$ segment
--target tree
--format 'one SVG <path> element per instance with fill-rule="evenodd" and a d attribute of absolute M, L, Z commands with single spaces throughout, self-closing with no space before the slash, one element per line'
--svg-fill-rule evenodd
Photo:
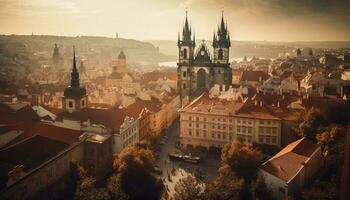
<path fill-rule="evenodd" d="M 120 183 L 117 178 L 117 176 L 113 175 L 109 180 L 107 186 L 110 196 L 112 200 L 129 200 L 129 196 L 122 190 Z"/>
<path fill-rule="evenodd" d="M 114 162 L 114 167 L 116 171 L 116 177 L 114 181 L 119 184 L 121 188 L 128 196 L 132 200 L 144 200 L 142 199 L 156 200 L 160 199 L 164 186 L 161 180 L 157 178 L 153 175 L 154 165 L 155 160 L 151 150 L 147 146 L 141 145 L 136 145 L 128 147 L 121 151 L 117 157 Z"/>
<path fill-rule="evenodd" d="M 176 183 L 175 188 L 174 200 L 197 200 L 201 199 L 201 195 L 203 190 L 201 184 L 191 175 L 186 176 L 188 177 L 182 178 Z"/>
<path fill-rule="evenodd" d="M 75 198 L 73 199 L 80 200 L 105 200 L 110 199 L 110 197 L 107 190 L 104 188 L 97 188 L 96 185 L 96 180 L 92 177 L 87 176 L 82 178 L 79 182 L 75 196 Z"/>
<path fill-rule="evenodd" d="M 296 131 L 299 137 L 305 137 L 315 142 L 316 142 L 316 136 L 319 126 L 324 122 L 324 118 L 320 110 L 319 109 L 311 108 L 312 109 L 308 109 L 304 115 L 302 115 L 301 122 L 298 127 Z"/>
<path fill-rule="evenodd" d="M 219 172 L 224 175 L 230 173 L 227 171 L 231 171 L 239 178 L 243 178 L 248 184 L 256 178 L 262 158 L 261 157 L 261 153 L 255 149 L 249 144 L 246 144 L 236 140 L 225 145 L 225 147 L 223 148 L 221 156 L 222 162 Z"/>
<path fill-rule="evenodd" d="M 233 175 L 235 174 L 228 172 L 230 173 L 225 176 L 221 175 L 216 179 L 212 181 L 206 183 L 205 191 L 203 195 L 203 199 L 208 200 L 240 200 L 241 191 L 244 184 L 244 180 L 242 179 L 238 179 L 238 178 Z"/>
<path fill-rule="evenodd" d="M 260 200 L 272 200 L 272 193 L 266 184 L 264 177 L 261 175 L 259 175 L 255 183 L 255 197 Z"/>

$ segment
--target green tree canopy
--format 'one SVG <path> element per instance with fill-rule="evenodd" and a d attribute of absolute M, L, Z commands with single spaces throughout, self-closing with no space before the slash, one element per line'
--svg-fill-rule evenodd
<path fill-rule="evenodd" d="M 250 144 L 246 144 L 242 142 L 235 140 L 225 145 L 225 147 L 223 148 L 221 156 L 222 162 L 219 172 L 224 175 L 229 173 L 227 171 L 232 171 L 238 178 L 242 178 L 248 183 L 249 183 L 256 178 L 260 165 L 262 160 L 260 151 L 258 151 L 251 146 Z"/>

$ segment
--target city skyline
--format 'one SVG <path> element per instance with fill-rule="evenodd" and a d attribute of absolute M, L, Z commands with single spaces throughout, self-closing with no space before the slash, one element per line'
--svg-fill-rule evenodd
<path fill-rule="evenodd" d="M 346 0 L 338 1 L 329 1 L 325 0 L 319 1 L 274 1 L 270 0 L 262 2 L 257 0 L 251 1 L 235 0 L 231 1 L 223 0 L 207 0 L 203 1 L 193 0 L 170 1 L 144 0 L 136 2 L 114 1 L 107 0 L 102 2 L 84 1 L 80 0 L 70 1 L 66 0 L 60 1 L 53 0 L 44 2 L 39 0 L 30 1 L 26 0 L 0 0 L 0 34 L 20 34 L 29 35 L 33 33 L 39 35 L 58 35 L 71 36 L 82 35 L 114 37 L 117 32 L 120 37 L 141 40 L 176 40 L 185 18 L 185 9 L 188 8 L 189 19 L 197 39 L 212 39 L 213 31 L 217 30 L 217 25 L 220 20 L 222 9 L 228 25 L 232 40 L 247 41 L 350 41 L 348 33 L 350 28 L 347 24 L 350 15 L 346 10 L 350 8 L 350 2 Z"/>

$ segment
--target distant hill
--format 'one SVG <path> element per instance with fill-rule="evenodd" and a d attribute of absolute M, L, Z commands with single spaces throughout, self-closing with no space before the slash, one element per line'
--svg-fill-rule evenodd
<path fill-rule="evenodd" d="M 230 57 L 243 57 L 245 56 L 250 57 L 254 56 L 261 57 L 272 58 L 277 57 L 279 53 L 284 52 L 289 52 L 294 50 L 297 48 L 306 48 L 304 49 L 313 48 L 319 49 L 340 48 L 350 48 L 350 41 L 339 41 L 309 42 L 279 42 L 257 41 L 232 41 L 231 48 Z M 155 46 L 159 47 L 159 51 L 164 54 L 169 55 L 177 59 L 178 53 L 177 41 L 173 40 L 150 40 L 146 42 L 149 42 Z M 211 49 L 211 41 L 207 41 Z M 202 41 L 196 41 L 197 45 Z"/>
<path fill-rule="evenodd" d="M 63 36 L 58 36 L 36 35 L 32 36 L 28 35 L 0 35 L 0 56 L 14 57 L 18 56 L 23 57 L 29 57 L 35 53 L 40 53 L 48 57 L 52 55 L 54 44 L 57 43 L 60 49 L 60 53 L 64 56 L 72 56 L 72 46 L 75 45 L 77 50 L 77 55 L 84 55 L 85 59 L 90 60 L 95 59 L 101 59 L 101 65 L 111 59 L 116 58 L 119 52 L 123 49 L 127 56 L 128 62 L 151 64 L 156 64 L 160 62 L 168 60 L 168 56 L 158 52 L 156 47 L 150 43 L 129 39 L 86 36 L 69 37 Z M 96 61 L 92 63 L 100 63 Z"/>

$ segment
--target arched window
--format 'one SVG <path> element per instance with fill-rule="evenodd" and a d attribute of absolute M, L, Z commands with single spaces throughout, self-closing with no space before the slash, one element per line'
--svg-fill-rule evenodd
<path fill-rule="evenodd" d="M 221 49 L 219 49 L 218 54 L 218 59 L 223 59 L 223 50 Z"/>
<path fill-rule="evenodd" d="M 187 59 L 187 49 L 184 49 L 183 51 L 184 53 L 183 58 L 186 59 Z"/>

